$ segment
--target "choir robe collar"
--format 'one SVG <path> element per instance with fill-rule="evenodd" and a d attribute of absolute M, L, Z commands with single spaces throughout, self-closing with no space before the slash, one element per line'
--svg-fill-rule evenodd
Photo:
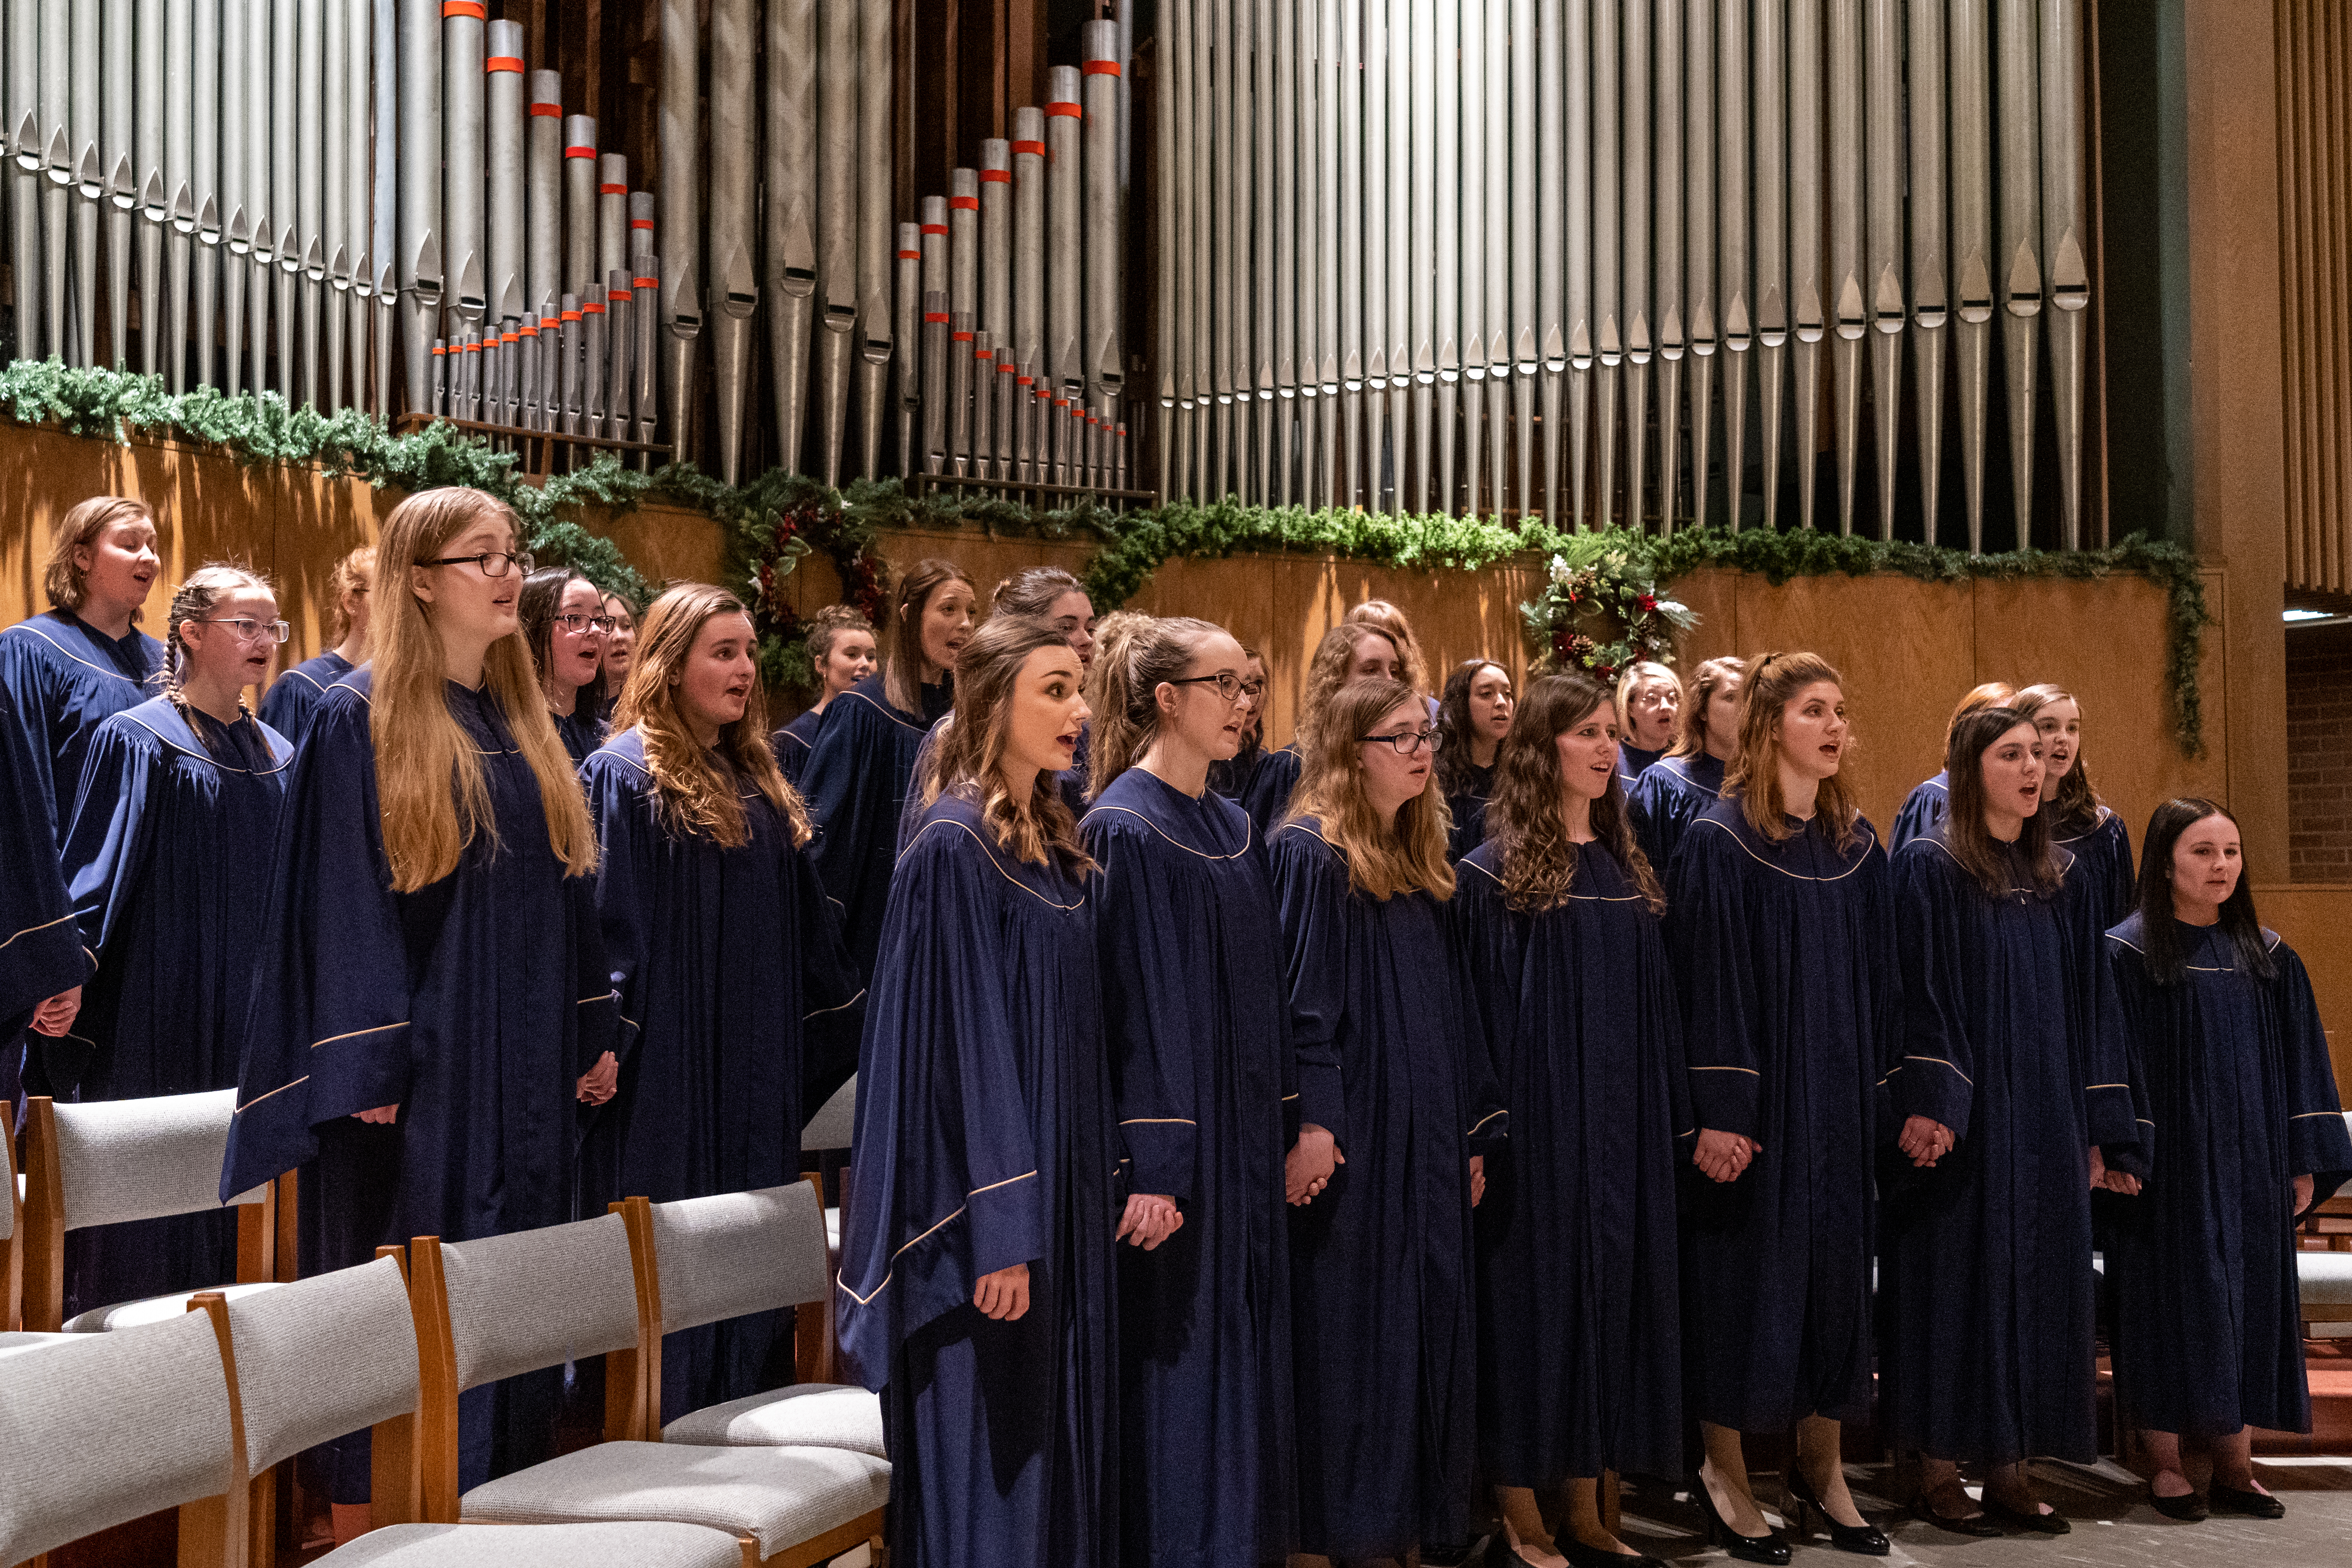
<path fill-rule="evenodd" d="M 1631 783 L 1664 757 L 1664 750 L 1650 750 L 1622 742 L 1620 748 L 1620 772 Z"/>
<path fill-rule="evenodd" d="M 164 745 L 204 765 L 263 776 L 281 773 L 292 762 L 293 743 L 278 731 L 246 712 L 234 723 L 224 725 L 205 716 L 197 721 L 169 698 L 158 697 L 120 714 L 121 721 L 145 731 Z M 194 725 L 204 721 L 228 757 L 219 756 Z"/>
<path fill-rule="evenodd" d="M 1859 870 L 1877 847 L 1876 831 L 1866 818 L 1856 817 L 1852 846 L 1840 849 L 1825 817 L 1818 815 L 1810 821 L 1784 814 L 1783 825 L 1792 830 L 1789 837 L 1776 841 L 1757 831 L 1748 820 L 1740 795 L 1716 800 L 1693 824 L 1691 830 L 1726 832 L 1747 856 L 1787 876 L 1813 880 L 1840 879 Z"/>
<path fill-rule="evenodd" d="M 28 631 L 48 641 L 68 658 L 105 670 L 142 688 L 161 664 L 163 651 L 160 641 L 132 626 L 122 638 L 112 638 L 89 624 L 69 609 L 55 608 L 21 624 Z"/>
<path fill-rule="evenodd" d="M 1086 904 L 1086 892 L 1081 885 L 1063 871 L 1058 861 L 1050 858 L 1045 865 L 1019 859 L 996 843 L 994 834 L 982 819 L 980 804 L 965 791 L 945 794 L 922 814 L 906 847 L 909 853 L 918 841 L 934 833 L 960 832 L 969 835 L 999 874 L 1056 910 L 1074 910 Z"/>
<path fill-rule="evenodd" d="M 1235 859 L 1247 853 L 1256 840 L 1253 825 L 1239 805 L 1211 788 L 1195 798 L 1139 765 L 1124 771 L 1104 792 L 1081 823 L 1108 822 L 1116 816 L 1137 819 L 1176 847 L 1208 859 Z"/>
<path fill-rule="evenodd" d="M 1663 757 L 1643 772 L 1643 778 L 1656 776 L 1674 788 L 1712 801 L 1719 796 L 1726 768 L 1724 761 L 1703 751 L 1692 754 Z"/>

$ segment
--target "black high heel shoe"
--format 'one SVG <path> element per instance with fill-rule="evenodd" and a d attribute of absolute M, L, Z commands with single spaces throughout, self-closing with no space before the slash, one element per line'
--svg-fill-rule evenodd
<path fill-rule="evenodd" d="M 1722 1545 L 1734 1559 L 1765 1565 L 1769 1568 L 1782 1568 L 1790 1562 L 1790 1547 L 1781 1536 L 1770 1530 L 1759 1538 L 1743 1535 L 1732 1530 L 1717 1511 L 1703 1478 L 1698 1478 L 1695 1492 L 1710 1524 L 1710 1543 Z"/>
<path fill-rule="evenodd" d="M 1555 1546 L 1571 1568 L 1667 1568 L 1667 1564 L 1655 1557 L 1638 1553 L 1622 1553 L 1588 1545 L 1570 1534 L 1556 1540 Z"/>
<path fill-rule="evenodd" d="M 2165 1496 L 2155 1492 L 2151 1484 L 2148 1495 L 2151 1505 L 2163 1516 L 2183 1522 L 2201 1522 L 2209 1517 L 2209 1509 L 2193 1489 L 2176 1496 Z"/>
<path fill-rule="evenodd" d="M 1791 1465 L 1787 1476 L 1787 1488 L 1799 1505 L 1795 1528 L 1800 1534 L 1804 1533 L 1804 1517 L 1807 1510 L 1818 1514 L 1833 1548 L 1854 1554 L 1882 1556 L 1889 1555 L 1892 1545 L 1884 1532 L 1865 1521 L 1861 1526 L 1844 1526 L 1829 1514 L 1801 1471 Z"/>

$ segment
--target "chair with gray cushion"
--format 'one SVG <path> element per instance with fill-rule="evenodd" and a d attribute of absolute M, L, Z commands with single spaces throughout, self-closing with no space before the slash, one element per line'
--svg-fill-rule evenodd
<path fill-rule="evenodd" d="M 666 1521 L 721 1529 L 737 1541 L 746 1568 L 803 1568 L 879 1539 L 890 1467 L 871 1454 L 838 1447 L 699 1447 L 618 1437 L 493 1480 L 458 1497 L 457 1397 L 463 1389 L 572 1361 L 606 1355 L 608 1438 L 645 1420 L 646 1347 L 652 1337 L 625 1220 L 611 1214 L 574 1224 L 457 1244 L 419 1237 L 412 1246 L 411 1298 L 418 1336 L 421 1384 L 417 1444 L 425 1522 L 541 1524 Z"/>
<path fill-rule="evenodd" d="M 841 1215 L 847 1208 L 849 1186 L 848 1156 L 855 1143 L 856 1082 L 855 1074 L 806 1122 L 802 1138 L 803 1159 L 815 1158 L 819 1174 L 835 1194 L 835 1202 L 824 1210 L 828 1242 L 828 1268 L 831 1277 L 837 1279 Z"/>
<path fill-rule="evenodd" d="M 63 1322 L 64 1237 L 71 1230 L 213 1211 L 220 1208 L 221 1169 L 236 1093 L 232 1089 L 196 1094 L 75 1104 L 32 1097 L 26 1103 L 25 1132 L 24 1321 L 32 1331 L 102 1331 L 166 1321 L 184 1314 L 192 1291 L 131 1303 L 99 1305 Z M 238 1241 L 237 1290 L 266 1289 L 277 1276 L 278 1183 L 237 1195 Z"/>
<path fill-rule="evenodd" d="M 13 1332 L 20 1327 L 23 1281 L 21 1248 L 22 1215 L 22 1190 L 15 1168 L 13 1130 L 0 1124 L 0 1185 L 5 1188 L 6 1202 L 0 1205 L 0 1332 Z"/>
<path fill-rule="evenodd" d="M 731 1535 L 686 1523 L 635 1523 L 523 1530 L 492 1525 L 420 1524 L 412 1418 L 418 1402 L 418 1356 L 410 1294 L 394 1248 L 373 1261 L 234 1300 L 206 1292 L 197 1300 L 224 1324 L 236 1391 L 237 1472 L 247 1486 L 247 1552 L 230 1560 L 259 1561 L 253 1539 L 272 1519 L 271 1468 L 302 1450 L 367 1427 L 374 1433 L 373 1531 L 322 1560 L 342 1568 L 363 1563 L 395 1568 L 460 1568 L 494 1563 L 555 1568 L 740 1568 L 741 1552 Z"/>
<path fill-rule="evenodd" d="M 655 1299 L 650 1304 L 658 1334 L 672 1333 L 752 1312 L 817 1304 L 819 1311 L 801 1311 L 796 1334 L 803 1381 L 782 1390 L 758 1394 L 693 1411 L 659 1429 L 664 1442 L 708 1446 L 842 1447 L 885 1458 L 879 1400 L 868 1391 L 823 1380 L 832 1357 L 831 1279 L 817 1187 L 813 1179 L 782 1187 L 648 1205 L 633 1231 Z M 650 1408 L 657 1419 L 660 1405 L 658 1337 L 646 1353 Z"/>

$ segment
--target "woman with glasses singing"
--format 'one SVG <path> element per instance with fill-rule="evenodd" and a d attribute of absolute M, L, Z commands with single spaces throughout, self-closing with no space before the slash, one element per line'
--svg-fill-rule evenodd
<path fill-rule="evenodd" d="M 562 567 L 530 574 L 523 583 L 518 607 L 522 631 L 530 649 L 544 698 L 566 752 L 577 767 L 603 742 L 605 728 L 601 713 L 598 686 L 605 639 L 614 623 L 605 611 L 603 594 L 587 578 Z"/>
<path fill-rule="evenodd" d="M 1272 887 L 1247 814 L 1208 788 L 1210 766 L 1237 751 L 1247 710 L 1248 655 L 1223 628 L 1204 621 L 1133 616 L 1107 628 L 1088 676 L 1095 802 L 1079 828 L 1098 871 L 1093 885 L 1115 1117 L 1131 1165 L 1125 1216 L 1139 1226 L 1181 1216 L 1182 1227 L 1155 1247 L 1121 1249 L 1120 1429 L 1124 1562 L 1132 1565 L 1266 1563 L 1288 1551 L 1292 1457 L 1286 1237 L 1282 1196 L 1289 1070 L 1286 994 L 1269 957 L 1280 945 Z"/>
<path fill-rule="evenodd" d="M 1286 1164 L 1291 1245 L 1299 1550 L 1343 1561 L 1448 1557 L 1467 1544 L 1475 1394 L 1471 1219 L 1484 1185 L 1484 1156 L 1506 1127 L 1465 979 L 1452 955 L 1443 904 L 1454 892 L 1427 702 L 1402 681 L 1382 678 L 1345 684 L 1305 715 L 1305 769 L 1287 819 L 1269 846 L 1286 952 L 1299 1131 Z"/>
<path fill-rule="evenodd" d="M 260 950 L 222 1189 L 231 1195 L 302 1165 L 302 1274 L 366 1262 L 376 1247 L 426 1234 L 464 1240 L 561 1223 L 572 1215 L 580 1107 L 613 1095 L 622 1029 L 593 899 L 598 849 L 587 804 L 552 721 L 516 615 L 528 566 L 509 509 L 481 491 L 450 487 L 411 495 L 383 523 L 372 663 L 329 689 L 292 772 L 270 889 L 256 900 Z M 460 1475 L 467 1486 L 544 1452 L 559 1384 L 540 1374 L 468 1391 L 460 1401 Z M 332 1486 L 340 1534 L 363 1526 L 368 1473 L 364 1438 L 341 1444 Z"/>
<path fill-rule="evenodd" d="M 1482 1474 L 1497 1488 L 1508 1547 L 1518 1563 L 1658 1568 L 1654 1558 L 1632 1554 L 1602 1521 L 1599 1479 L 1612 1471 L 1675 1476 L 1683 1468 L 1675 1187 L 1681 1141 L 1690 1128 L 1678 1020 L 1660 925 L 1664 897 L 1632 831 L 1619 766 L 1615 708 L 1607 689 L 1578 672 L 1536 680 L 1501 747 L 1484 842 L 1460 862 L 1450 915 L 1514 1131 L 1478 1215 L 1478 1402 Z M 1556 1541 L 1542 1505 L 1565 1491 L 1567 1531 Z"/>
<path fill-rule="evenodd" d="M 233 565 L 206 564 L 180 585 L 170 603 L 162 696 L 104 721 L 93 737 L 62 863 L 83 943 L 98 961 L 77 1022 L 63 1038 L 41 1040 L 48 1092 L 90 1101 L 220 1090 L 236 1083 L 244 1023 L 263 931 L 268 846 L 276 840 L 292 743 L 252 717 L 243 691 L 266 686 L 287 629 L 268 581 Z M 224 1282 L 236 1276 L 234 1211 L 71 1231 L 67 1239 L 67 1313 Z"/>

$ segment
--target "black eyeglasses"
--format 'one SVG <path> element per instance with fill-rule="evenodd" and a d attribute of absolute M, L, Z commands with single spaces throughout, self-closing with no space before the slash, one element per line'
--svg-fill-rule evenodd
<path fill-rule="evenodd" d="M 530 554 L 502 552 L 486 552 L 477 554 L 443 557 L 419 561 L 415 564 L 426 567 L 462 564 L 475 564 L 485 577 L 495 578 L 505 576 L 512 569 L 527 576 L 535 570 L 535 561 Z"/>
<path fill-rule="evenodd" d="M 1181 686 L 1193 684 L 1211 685 L 1224 701 L 1231 704 L 1244 698 L 1255 700 L 1263 695 L 1265 682 L 1245 680 L 1229 671 L 1223 671 L 1214 675 L 1170 680 L 1168 684 Z"/>
<path fill-rule="evenodd" d="M 610 634 L 616 625 L 615 617 L 570 613 L 554 616 L 555 623 L 574 635 L 592 629 L 598 633 Z"/>
<path fill-rule="evenodd" d="M 1410 757 L 1418 753 L 1424 745 L 1433 752 L 1441 748 L 1443 738 L 1441 732 L 1434 728 L 1403 731 L 1391 735 L 1369 735 L 1357 737 L 1360 743 L 1384 743 L 1391 747 L 1399 755 Z"/>

